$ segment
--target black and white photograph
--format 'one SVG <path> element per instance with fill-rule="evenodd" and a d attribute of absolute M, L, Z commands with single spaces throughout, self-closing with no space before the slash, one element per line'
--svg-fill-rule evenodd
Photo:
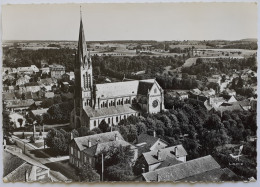
<path fill-rule="evenodd" d="M 33 182 L 38 183 L 103 183 L 122 182 L 126 183 L 169 182 L 173 183 L 196 182 L 204 183 L 223 182 L 241 182 L 256 183 L 257 179 L 257 50 L 258 2 L 157 2 L 150 3 L 82 3 L 42 4 L 2 4 L 1 8 L 2 94 L 2 182 L 7 183 Z"/>

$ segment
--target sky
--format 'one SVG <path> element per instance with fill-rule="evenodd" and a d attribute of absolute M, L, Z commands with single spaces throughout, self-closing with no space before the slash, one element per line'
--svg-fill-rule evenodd
<path fill-rule="evenodd" d="M 160 3 L 102 4 L 81 4 L 82 14 L 86 40 L 91 41 L 97 40 L 101 41 L 108 40 L 210 40 L 222 39 L 227 40 L 237 40 L 247 38 L 257 38 L 257 3 L 237 3 Z M 77 40 L 80 20 L 80 4 L 56 4 L 46 5 L 2 5 L 2 40 Z"/>

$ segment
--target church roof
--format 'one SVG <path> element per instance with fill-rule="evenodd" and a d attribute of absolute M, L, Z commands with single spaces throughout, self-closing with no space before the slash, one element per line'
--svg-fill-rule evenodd
<path fill-rule="evenodd" d="M 137 111 L 134 107 L 129 104 L 123 104 L 125 105 L 114 106 L 107 108 L 94 109 L 88 106 L 87 105 L 84 109 L 88 116 L 88 117 L 93 118 L 97 117 L 108 116 L 116 114 L 120 114 L 135 113 Z"/>
<path fill-rule="evenodd" d="M 135 95 L 139 94 L 143 95 L 147 95 L 148 89 L 152 89 L 151 88 L 155 82 L 155 80 L 153 79 L 148 79 L 146 80 L 138 80 L 123 82 L 108 83 L 102 84 L 98 84 L 96 85 L 97 93 L 97 98 L 113 98 L 122 96 Z"/>
<path fill-rule="evenodd" d="M 119 96 L 136 95 L 137 93 L 137 92 L 139 81 L 137 80 L 133 81 L 123 82 L 107 83 L 103 84 L 98 84 L 96 85 L 97 93 L 96 91 L 97 97 L 98 98 L 113 98 Z"/>

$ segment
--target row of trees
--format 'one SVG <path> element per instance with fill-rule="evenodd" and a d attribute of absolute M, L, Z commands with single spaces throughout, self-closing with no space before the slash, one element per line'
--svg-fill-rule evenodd
<path fill-rule="evenodd" d="M 215 74 L 224 74 L 222 73 L 229 75 L 234 69 L 238 70 L 242 70 L 247 68 L 256 71 L 257 69 L 257 63 L 256 58 L 255 56 L 243 59 L 236 59 L 220 58 L 215 60 L 214 63 L 210 61 L 212 59 L 202 59 L 198 58 L 195 64 L 189 67 L 183 67 L 182 70 L 183 73 L 187 73 L 191 75 L 199 75 L 208 77 Z M 209 62 L 206 62 L 206 60 L 209 60 Z"/>

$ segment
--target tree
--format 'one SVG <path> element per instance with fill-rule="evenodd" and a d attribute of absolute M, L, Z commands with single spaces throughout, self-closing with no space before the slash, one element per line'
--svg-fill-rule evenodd
<path fill-rule="evenodd" d="M 49 99 L 44 99 L 41 104 L 41 105 L 43 108 L 47 108 L 51 107 L 54 103 L 53 99 L 47 98 Z"/>
<path fill-rule="evenodd" d="M 23 119 L 21 118 L 19 118 L 18 121 L 20 125 L 20 127 L 22 127 Z"/>
<path fill-rule="evenodd" d="M 82 167 L 80 167 L 79 171 L 79 175 L 81 182 L 99 182 L 100 180 L 100 175 L 94 170 L 93 169 L 90 165 L 89 163 L 85 163 Z"/>
<path fill-rule="evenodd" d="M 106 120 L 102 120 L 98 127 L 99 127 L 99 129 L 103 132 L 107 132 L 109 128 L 109 125 L 104 121 Z"/>
<path fill-rule="evenodd" d="M 110 166 L 106 169 L 106 176 L 108 180 L 109 178 L 109 181 L 130 181 L 132 179 L 133 175 L 132 168 L 128 165 L 120 163 L 119 164 Z"/>
<path fill-rule="evenodd" d="M 240 77 L 242 76 L 239 76 L 238 81 L 236 87 L 237 88 L 243 88 L 244 84 L 244 82 L 242 78 Z"/>
<path fill-rule="evenodd" d="M 10 134 L 13 130 L 13 122 L 10 121 L 9 112 L 4 110 L 3 110 L 2 114 L 3 118 L 3 132 L 4 136 L 10 136 Z"/>
<path fill-rule="evenodd" d="M 51 129 L 47 134 L 47 135 L 45 139 L 46 145 L 56 151 L 60 153 L 61 154 L 67 154 L 68 152 L 70 137 L 70 133 L 65 132 L 67 131 L 61 130 Z"/>
<path fill-rule="evenodd" d="M 209 116 L 204 125 L 205 128 L 209 129 L 213 129 L 220 130 L 220 129 L 223 125 L 221 122 L 221 120 L 219 116 L 215 114 L 214 114 L 210 116 Z"/>

